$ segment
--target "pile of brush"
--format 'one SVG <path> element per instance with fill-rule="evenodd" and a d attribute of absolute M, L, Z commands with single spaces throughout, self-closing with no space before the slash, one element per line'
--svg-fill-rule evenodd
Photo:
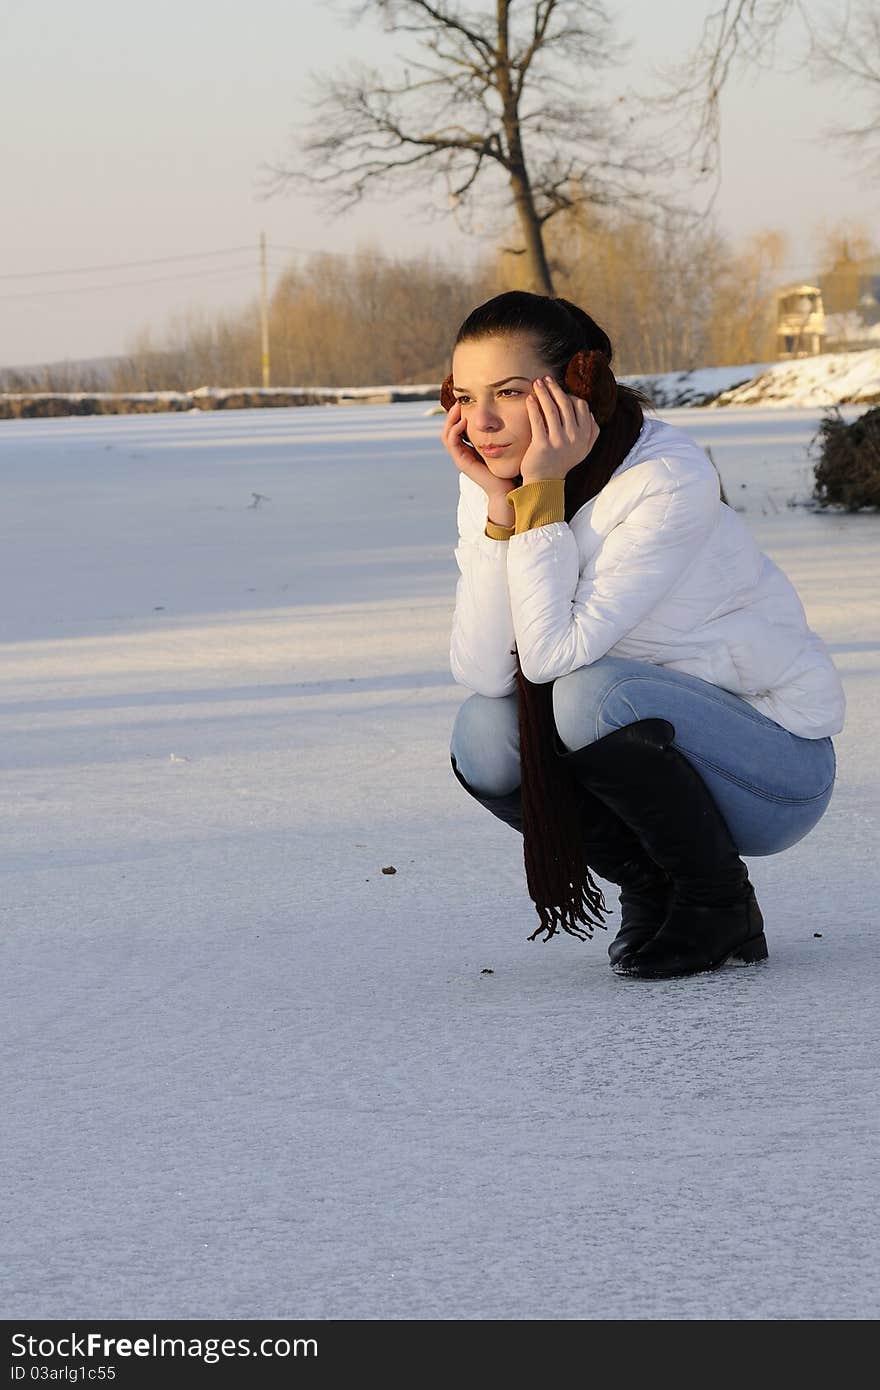
<path fill-rule="evenodd" d="M 833 411 L 823 419 L 814 442 L 818 447 L 819 457 L 814 469 L 814 496 L 821 506 L 837 506 L 849 511 L 880 507 L 880 407 L 874 407 L 849 425 L 844 421 L 839 410 Z"/>

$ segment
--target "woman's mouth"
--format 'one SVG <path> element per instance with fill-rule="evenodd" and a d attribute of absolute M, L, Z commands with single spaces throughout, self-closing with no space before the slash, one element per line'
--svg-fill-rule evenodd
<path fill-rule="evenodd" d="M 511 445 L 506 444 L 502 445 L 486 445 L 480 446 L 480 452 L 491 457 L 495 457 L 503 453 Z"/>

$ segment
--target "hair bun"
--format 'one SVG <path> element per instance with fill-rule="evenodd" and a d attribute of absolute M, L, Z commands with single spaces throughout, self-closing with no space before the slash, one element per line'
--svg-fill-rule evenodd
<path fill-rule="evenodd" d="M 448 412 L 455 403 L 455 398 L 452 387 L 453 383 L 453 375 L 451 373 L 446 376 L 441 385 L 440 398 L 441 405 Z"/>
<path fill-rule="evenodd" d="M 581 397 L 589 403 L 593 415 L 599 425 L 606 423 L 614 413 L 617 401 L 617 383 L 606 354 L 596 349 L 588 351 L 580 350 L 569 360 L 563 384 L 570 393 Z"/>

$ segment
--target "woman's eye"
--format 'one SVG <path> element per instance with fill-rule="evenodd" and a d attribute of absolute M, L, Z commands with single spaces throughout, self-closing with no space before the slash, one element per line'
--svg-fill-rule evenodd
<path fill-rule="evenodd" d="M 502 396 L 509 395 L 519 396 L 523 393 L 517 388 L 504 388 L 497 393 Z M 471 398 L 464 395 L 460 395 L 454 398 L 459 404 L 464 405 L 471 403 Z"/>

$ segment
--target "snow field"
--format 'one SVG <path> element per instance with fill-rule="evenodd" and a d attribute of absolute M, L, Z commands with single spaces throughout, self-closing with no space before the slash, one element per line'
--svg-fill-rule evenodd
<path fill-rule="evenodd" d="M 607 967 L 606 940 L 527 942 L 537 920 L 525 890 L 520 839 L 465 796 L 448 768 L 448 734 L 464 692 L 448 675 L 457 476 L 422 405 L 3 422 L 1 430 L 4 687 L 0 700 L 3 741 L 3 1200 L 7 1237 L 0 1289 L 6 1317 L 601 1318 L 851 1318 L 877 1315 L 877 815 L 880 670 L 876 618 L 878 518 L 820 515 L 787 503 L 810 492 L 806 445 L 819 422 L 816 410 L 664 411 L 711 449 L 730 499 L 792 579 L 842 673 L 849 703 L 834 801 L 816 831 L 784 855 L 749 861 L 771 944 L 767 965 L 657 984 L 616 979 Z"/>

